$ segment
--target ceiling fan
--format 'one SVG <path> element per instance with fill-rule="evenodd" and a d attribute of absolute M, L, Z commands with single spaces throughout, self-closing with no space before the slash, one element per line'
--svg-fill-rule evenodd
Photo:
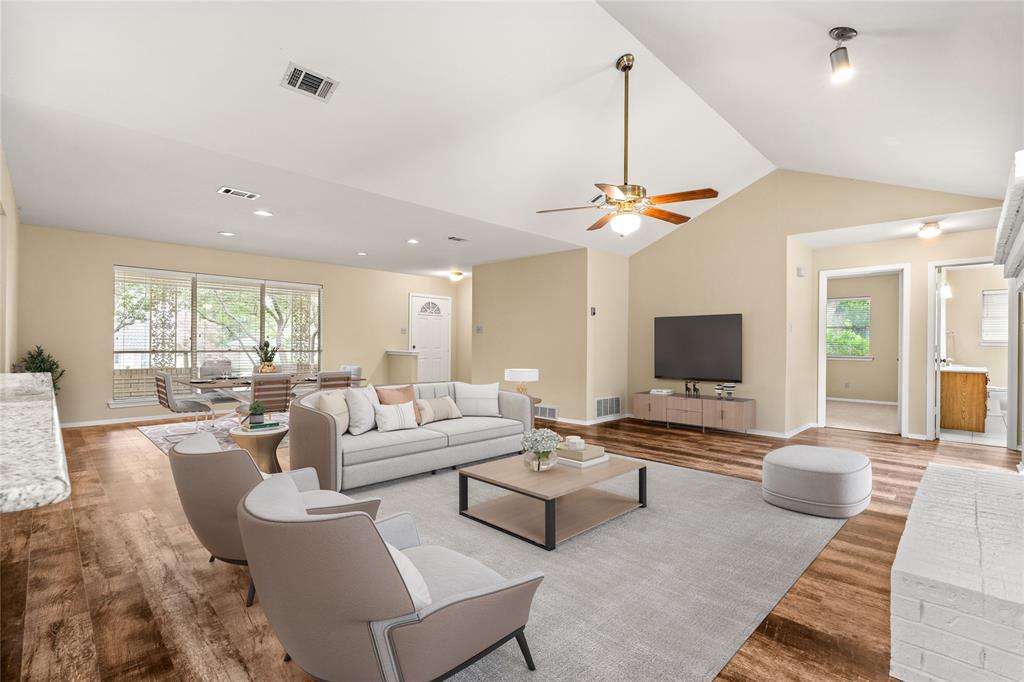
<path fill-rule="evenodd" d="M 624 104 L 624 134 L 623 183 L 619 185 L 604 183 L 594 184 L 603 193 L 595 196 L 587 206 L 540 210 L 536 213 L 545 213 L 587 209 L 604 209 L 609 211 L 589 227 L 588 231 L 598 230 L 610 223 L 613 230 L 624 237 L 640 228 L 642 215 L 679 225 L 688 221 L 690 217 L 654 207 L 658 205 L 718 197 L 716 189 L 706 188 L 649 196 L 645 187 L 641 185 L 629 184 L 628 173 L 629 113 L 629 73 L 634 64 L 634 55 L 625 53 L 616 61 L 616 68 L 624 74 L 625 93 Z"/>

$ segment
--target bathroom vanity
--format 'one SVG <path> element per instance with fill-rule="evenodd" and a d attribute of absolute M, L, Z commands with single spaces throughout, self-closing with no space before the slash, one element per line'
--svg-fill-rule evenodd
<path fill-rule="evenodd" d="M 952 365 L 941 369 L 940 428 L 945 429 L 967 431 L 981 433 L 985 432 L 985 422 L 987 410 L 987 396 L 988 370 L 984 367 L 972 367 Z"/>

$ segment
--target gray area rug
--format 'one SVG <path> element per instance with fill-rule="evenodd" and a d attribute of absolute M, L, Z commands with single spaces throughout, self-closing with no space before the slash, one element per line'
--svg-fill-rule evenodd
<path fill-rule="evenodd" d="M 773 507 L 762 500 L 759 483 L 657 463 L 648 463 L 648 505 L 568 541 L 550 553 L 457 514 L 458 474 L 450 470 L 353 491 L 355 497 L 381 496 L 380 517 L 405 510 L 415 513 L 422 543 L 446 546 L 482 561 L 508 578 L 538 569 L 546 575 L 537 593 L 526 633 L 538 670 L 528 672 L 514 640 L 453 678 L 462 681 L 539 680 L 712 680 L 840 528 L 844 521 L 813 517 Z M 630 474 L 599 486 L 634 497 L 637 489 L 637 474 Z M 471 480 L 470 504 L 504 493 Z"/>
<path fill-rule="evenodd" d="M 150 440 L 158 448 L 166 454 L 178 442 L 194 434 L 195 424 L 191 420 L 186 422 L 178 422 L 148 426 L 137 426 L 138 430 Z M 198 426 L 200 431 L 206 431 L 213 434 L 223 449 L 233 448 L 237 447 L 229 433 L 230 429 L 239 425 L 239 416 L 229 413 L 210 421 L 199 419 Z M 283 424 L 288 424 L 288 413 L 275 413 L 268 418 Z M 278 448 L 288 448 L 288 437 L 285 436 Z"/>

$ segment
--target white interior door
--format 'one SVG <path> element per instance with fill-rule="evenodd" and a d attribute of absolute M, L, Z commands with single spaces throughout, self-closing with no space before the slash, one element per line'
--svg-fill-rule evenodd
<path fill-rule="evenodd" d="M 417 381 L 422 382 L 450 381 L 451 335 L 451 301 L 449 297 L 412 294 L 410 298 L 410 320 L 409 337 L 410 349 L 418 352 L 418 372 Z"/>

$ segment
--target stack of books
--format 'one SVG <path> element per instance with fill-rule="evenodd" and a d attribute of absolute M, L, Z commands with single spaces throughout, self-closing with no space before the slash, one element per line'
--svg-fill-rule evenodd
<path fill-rule="evenodd" d="M 559 464 L 577 468 L 586 468 L 604 463 L 609 461 L 609 457 L 605 452 L 603 446 L 591 445 L 586 445 L 583 450 L 575 450 L 569 449 L 564 443 L 559 445 L 557 451 Z"/>
<path fill-rule="evenodd" d="M 246 429 L 251 431 L 271 429 L 277 428 L 281 426 L 280 422 L 274 421 L 263 421 L 265 422 L 255 424 L 248 422 L 245 426 Z"/>

